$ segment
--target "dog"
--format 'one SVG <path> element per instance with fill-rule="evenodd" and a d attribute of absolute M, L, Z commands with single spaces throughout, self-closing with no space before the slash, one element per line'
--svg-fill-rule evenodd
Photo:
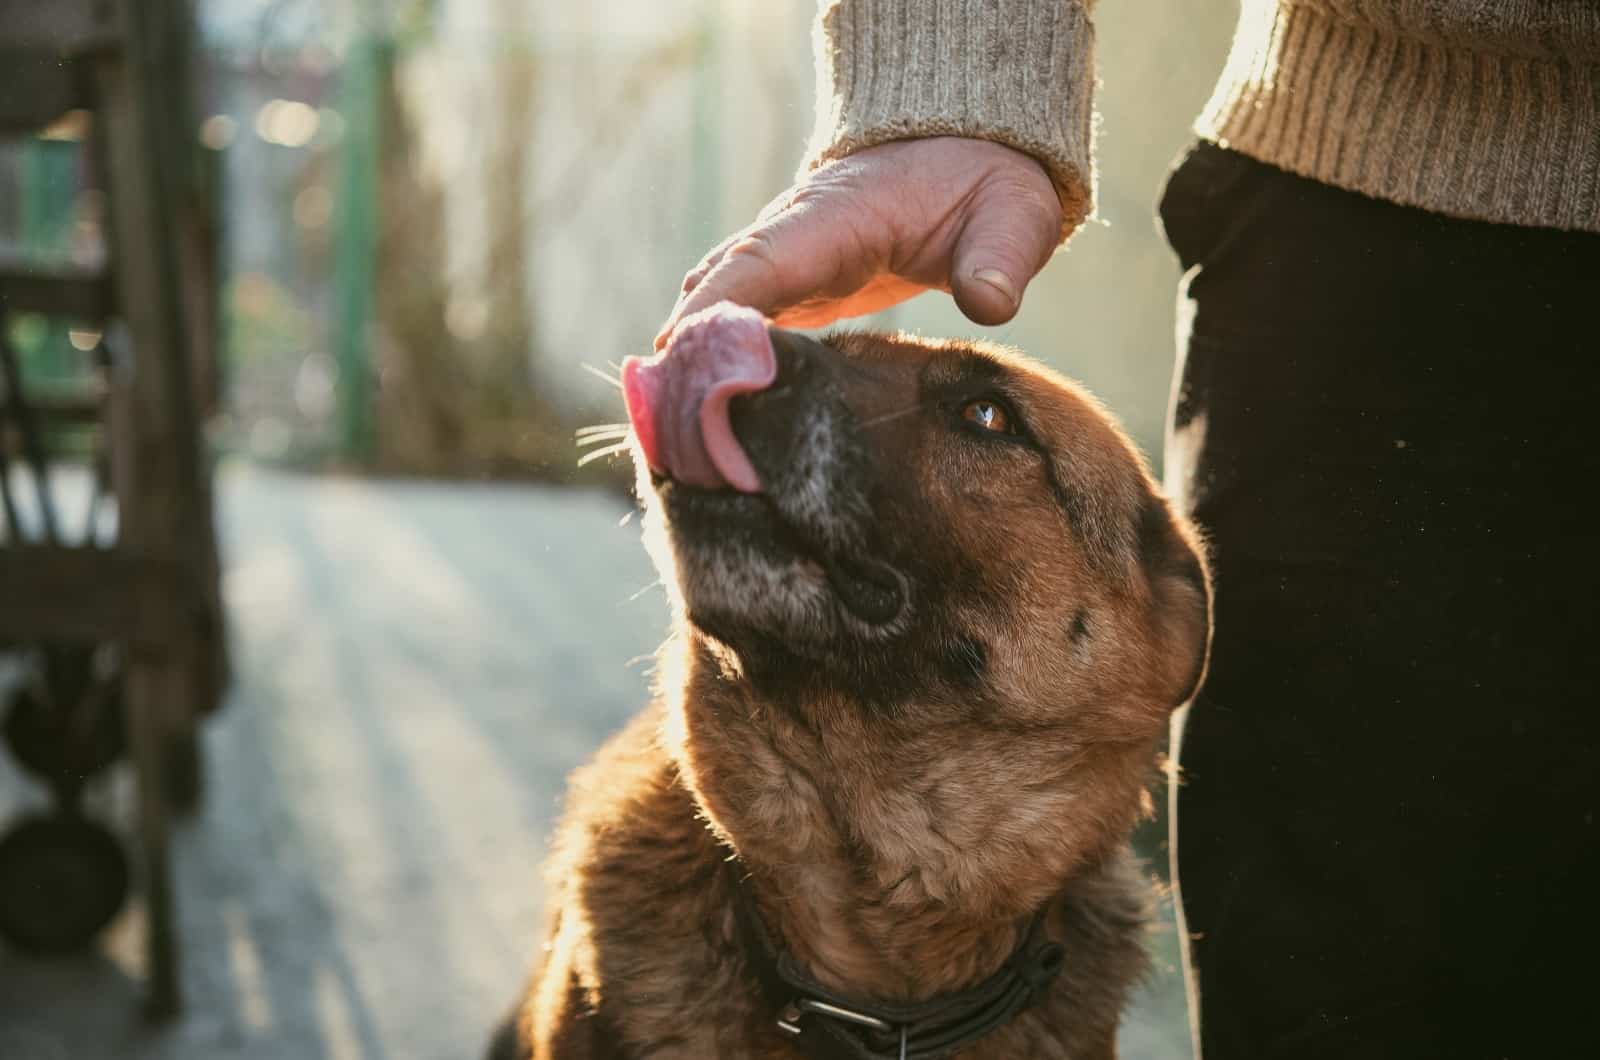
<path fill-rule="evenodd" d="M 1132 444 L 1091 396 L 1046 368 L 993 345 L 861 332 L 808 338 L 725 303 L 682 322 L 660 357 L 623 365 L 648 548 L 669 591 L 674 627 L 658 658 L 656 701 L 576 773 L 548 867 L 546 936 L 528 987 L 491 1045 L 493 1059 L 1114 1057 L 1120 1010 L 1144 969 L 1149 884 L 1128 848 L 1171 711 L 1193 697 L 1205 671 L 1211 621 L 1208 571 L 1195 531 L 1169 509 Z"/>

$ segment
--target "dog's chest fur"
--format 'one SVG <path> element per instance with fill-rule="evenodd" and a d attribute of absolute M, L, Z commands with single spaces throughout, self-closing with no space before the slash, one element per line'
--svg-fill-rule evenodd
<path fill-rule="evenodd" d="M 782 1036 L 745 965 L 734 928 L 734 881 L 726 849 L 703 819 L 658 737 L 663 712 L 654 708 L 637 719 L 575 778 L 566 820 L 550 870 L 551 944 L 520 1015 L 523 1045 L 542 1042 L 548 1051 L 506 1051 L 512 1056 L 694 1058 L 727 1057 L 798 1060 L 803 1056 Z M 1047 922 L 1049 933 L 1067 948 L 1066 967 L 1044 999 L 962 1055 L 1099 1058 L 1114 1056 L 1115 1025 L 1127 993 L 1144 968 L 1145 886 L 1128 855 L 1122 851 L 1076 876 L 1053 902 Z"/>

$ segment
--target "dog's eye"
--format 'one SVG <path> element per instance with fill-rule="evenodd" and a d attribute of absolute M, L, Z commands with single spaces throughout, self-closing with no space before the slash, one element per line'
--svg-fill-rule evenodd
<path fill-rule="evenodd" d="M 1015 432 L 1010 415 L 1003 405 L 991 399 L 979 399 L 967 403 L 962 410 L 962 418 L 987 430 L 1002 434 L 1014 434 Z"/>

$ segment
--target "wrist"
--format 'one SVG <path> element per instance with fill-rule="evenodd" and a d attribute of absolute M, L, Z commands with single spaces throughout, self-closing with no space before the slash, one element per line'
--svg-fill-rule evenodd
<path fill-rule="evenodd" d="M 1061 205 L 1063 241 L 1092 210 L 1091 114 L 1093 69 L 1093 29 L 1085 5 L 1074 0 L 1008 5 L 1003 15 L 996 0 L 965 0 L 956 19 L 934 19 L 924 4 L 890 5 L 861 0 L 838 0 L 825 8 L 817 36 L 819 88 L 817 123 L 803 167 L 807 170 L 885 142 L 939 136 L 987 140 L 1025 154 L 1045 171 Z"/>

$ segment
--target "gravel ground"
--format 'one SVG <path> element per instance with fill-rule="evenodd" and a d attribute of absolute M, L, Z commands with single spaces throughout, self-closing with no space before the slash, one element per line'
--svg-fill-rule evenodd
<path fill-rule="evenodd" d="M 140 922 L 135 902 L 90 955 L 69 961 L 33 963 L 0 949 L 0 1060 L 446 1060 L 477 1057 L 488 1030 L 513 996 L 534 943 L 541 898 L 536 872 L 567 773 L 643 702 L 651 651 L 665 629 L 664 601 L 622 502 L 605 494 L 522 487 L 417 484 L 293 476 L 235 466 L 221 474 L 219 496 L 236 679 L 230 703 L 207 727 L 209 786 L 205 807 L 175 837 L 187 1009 L 183 1019 L 163 1030 L 138 1023 Z M 1125 1024 L 1122 1055 L 1135 1059 L 1188 1058 L 1171 930 L 1157 935 L 1158 975 Z M 41 801 L 0 755 L 0 817 Z M 107 813 L 126 817 L 125 777 L 100 794 Z"/>

